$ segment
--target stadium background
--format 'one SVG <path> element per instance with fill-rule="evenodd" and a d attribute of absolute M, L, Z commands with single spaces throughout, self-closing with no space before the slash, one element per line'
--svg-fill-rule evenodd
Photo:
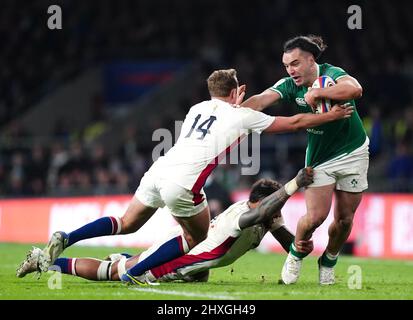
<path fill-rule="evenodd" d="M 365 93 L 358 103 L 358 109 L 370 138 L 369 190 L 358 211 L 354 229 L 345 249 L 347 253 L 374 257 L 413 258 L 413 96 L 413 61 L 411 36 L 413 24 L 410 14 L 413 5 L 405 1 L 396 5 L 387 1 L 358 2 L 362 9 L 362 30 L 349 30 L 347 8 L 356 2 L 341 1 L 336 3 L 324 1 L 303 2 L 256 0 L 253 5 L 231 1 L 87 1 L 47 1 L 23 2 L 7 0 L 2 2 L 0 13 L 0 32 L 3 45 L 0 55 L 0 197 L 0 242 L 46 242 L 52 231 L 59 229 L 67 231 L 103 215 L 121 215 L 140 179 L 152 162 L 152 152 L 159 143 L 152 136 L 156 129 L 165 128 L 175 133 L 175 120 L 181 120 L 190 106 L 208 97 L 204 79 L 216 68 L 237 68 L 239 81 L 247 84 L 247 96 L 260 92 L 286 74 L 281 62 L 282 43 L 291 36 L 310 33 L 322 35 L 329 47 L 320 60 L 342 67 L 360 81 Z M 215 170 L 205 189 L 212 209 L 215 213 L 244 195 L 251 183 L 261 177 L 271 177 L 283 182 L 292 177 L 303 164 L 307 135 L 300 133 L 261 137 L 260 174 L 252 176 L 242 175 L 238 165 L 224 165 Z M 135 235 L 90 240 L 84 244 L 100 245 L 147 246 L 154 240 L 154 228 L 161 233 L 173 223 L 167 212 L 160 212 L 152 221 Z M 295 223 L 306 208 L 301 194 L 289 201 L 284 211 L 288 226 L 295 231 Z M 63 30 L 49 30 L 47 8 L 53 4 L 61 5 L 63 15 Z M 290 115 L 296 110 L 291 104 L 268 108 L 269 114 Z M 316 252 L 325 245 L 326 223 L 315 235 Z M 260 249 L 279 250 L 270 240 L 266 239 Z"/>

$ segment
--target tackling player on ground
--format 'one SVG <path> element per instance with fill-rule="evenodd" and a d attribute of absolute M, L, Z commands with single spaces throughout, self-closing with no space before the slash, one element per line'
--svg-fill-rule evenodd
<path fill-rule="evenodd" d="M 195 281 L 207 281 L 209 269 L 230 265 L 249 250 L 258 246 L 265 234 L 269 231 L 287 252 L 294 239 L 293 235 L 285 228 L 281 213 L 281 209 L 290 196 L 301 187 L 308 186 L 313 180 L 313 172 L 311 168 L 301 169 L 296 177 L 284 186 L 275 181 L 268 179 L 261 179 L 252 186 L 248 200 L 240 201 L 234 204 L 216 217 L 210 224 L 207 238 L 184 255 L 159 266 L 153 268 L 138 276 L 132 277 L 132 283 L 139 284 L 151 284 L 155 281 L 170 281 L 174 280 Z M 139 255 L 133 256 L 126 254 L 111 254 L 107 260 L 101 260 L 89 258 L 58 258 L 50 269 L 92 280 L 117 281 L 127 274 L 126 270 L 145 260 L 148 255 L 157 250 L 158 244 L 154 244 L 153 246 Z M 22 277 L 31 272 L 41 272 L 38 265 L 41 249 L 35 248 L 31 259 L 23 265 L 18 276 Z M 300 250 L 306 252 L 312 252 L 312 241 L 301 241 L 299 245 Z M 171 232 L 174 236 L 182 234 L 182 229 L 178 226 Z"/>
<path fill-rule="evenodd" d="M 362 197 L 362 191 L 368 188 L 367 175 L 369 160 L 369 153 L 368 148 L 369 140 L 356 110 L 349 119 L 344 119 L 321 125 L 312 129 L 307 129 L 308 137 L 305 165 L 314 167 L 314 183 L 305 190 L 307 213 L 298 221 L 295 244 L 291 245 L 290 251 L 282 271 L 282 278 L 285 284 L 295 283 L 299 277 L 303 258 L 307 255 L 296 248 L 297 241 L 310 239 L 316 228 L 321 225 L 328 215 L 331 206 L 333 193 L 335 196 L 334 220 L 328 229 L 329 241 L 326 249 L 319 261 L 319 278 L 320 284 L 331 284 L 335 282 L 334 268 L 340 251 L 351 231 L 354 215 Z M 289 76 L 280 80 L 267 90 L 248 99 L 242 105 L 258 110 L 262 110 L 281 99 L 288 102 L 296 104 L 299 113 L 312 113 L 319 99 L 325 98 L 334 101 L 347 102 L 355 107 L 355 100 L 362 96 L 362 88 L 356 79 L 340 68 L 326 63 L 318 65 L 317 60 L 326 47 L 320 37 L 310 35 L 292 38 L 285 43 L 282 61 Z M 330 76 L 337 84 L 327 88 L 310 88 L 315 80 L 322 75 Z"/>

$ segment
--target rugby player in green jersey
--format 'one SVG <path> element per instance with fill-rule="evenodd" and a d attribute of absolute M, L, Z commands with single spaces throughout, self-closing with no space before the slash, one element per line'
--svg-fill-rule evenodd
<path fill-rule="evenodd" d="M 329 240 L 323 255 L 318 259 L 320 284 L 335 284 L 334 269 L 339 253 L 351 231 L 354 215 L 362 197 L 362 192 L 368 187 L 367 176 L 369 161 L 369 153 L 368 149 L 369 141 L 356 109 L 350 118 L 335 121 L 307 130 L 308 138 L 305 165 L 314 167 L 314 183 L 307 187 L 305 191 L 305 197 L 307 213 L 300 218 L 297 226 L 295 242 L 310 239 L 314 231 L 324 222 L 328 215 L 331 207 L 333 194 L 335 195 L 334 220 L 328 230 Z M 350 103 L 355 107 L 355 100 L 362 96 L 362 88 L 356 79 L 352 77 L 342 69 L 326 63 L 319 65 L 316 61 L 326 48 L 321 37 L 311 35 L 294 37 L 284 44 L 282 62 L 289 76 L 280 80 L 268 89 L 248 99 L 241 105 L 258 110 L 262 110 L 281 99 L 288 102 L 296 104 L 299 113 L 311 113 L 321 98 Z M 295 283 L 299 277 L 303 258 L 307 255 L 299 251 L 293 243 L 283 268 L 281 276 L 284 283 L 289 284 Z M 337 84 L 327 88 L 311 88 L 314 81 L 319 77 L 325 75 L 331 77 Z"/>

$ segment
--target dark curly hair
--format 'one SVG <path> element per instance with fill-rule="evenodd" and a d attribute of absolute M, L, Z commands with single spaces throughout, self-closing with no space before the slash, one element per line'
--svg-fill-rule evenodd
<path fill-rule="evenodd" d="M 324 42 L 321 36 L 311 35 L 305 36 L 299 36 L 292 38 L 288 40 L 284 43 L 283 49 L 285 53 L 292 50 L 296 48 L 300 48 L 302 50 L 311 53 L 314 57 L 316 61 L 325 50 L 327 46 Z"/>
<path fill-rule="evenodd" d="M 261 179 L 256 182 L 252 186 L 250 194 L 249 199 L 250 202 L 255 203 L 263 199 L 268 196 L 282 187 L 282 185 L 278 182 L 271 179 Z"/>

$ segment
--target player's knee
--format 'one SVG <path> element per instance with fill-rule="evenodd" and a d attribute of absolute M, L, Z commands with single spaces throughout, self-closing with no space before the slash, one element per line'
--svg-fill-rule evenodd
<path fill-rule="evenodd" d="M 184 237 L 187 243 L 189 248 L 191 249 L 198 244 L 204 240 L 205 240 L 207 235 L 205 234 L 199 235 L 195 235 L 185 234 Z"/>
<path fill-rule="evenodd" d="M 310 215 L 308 219 L 308 223 L 311 229 L 315 229 L 317 228 L 325 221 L 326 217 L 322 216 L 320 216 Z"/>
<path fill-rule="evenodd" d="M 188 245 L 188 246 L 190 250 L 193 246 L 194 248 L 195 243 L 194 245 L 194 241 L 191 235 L 187 233 L 186 234 L 185 232 L 183 236 Z"/>
<path fill-rule="evenodd" d="M 130 220 L 126 219 L 123 217 L 121 217 L 120 220 L 121 225 L 121 229 L 120 234 L 127 234 L 132 233 L 137 231 L 138 229 L 136 225 L 132 223 L 131 222 Z"/>
<path fill-rule="evenodd" d="M 307 207 L 307 212 L 304 218 L 308 227 L 309 228 L 314 230 L 320 226 L 326 219 L 329 213 L 329 207 L 323 208 L 325 207 L 310 208 L 312 207 L 308 208 Z"/>
<path fill-rule="evenodd" d="M 194 236 L 192 236 L 193 241 L 197 244 L 201 242 L 207 238 L 207 233 L 200 233 Z"/>
<path fill-rule="evenodd" d="M 336 222 L 338 224 L 339 228 L 343 229 L 347 229 L 351 228 L 353 224 L 353 220 L 352 216 L 350 217 L 346 217 L 337 219 Z"/>

